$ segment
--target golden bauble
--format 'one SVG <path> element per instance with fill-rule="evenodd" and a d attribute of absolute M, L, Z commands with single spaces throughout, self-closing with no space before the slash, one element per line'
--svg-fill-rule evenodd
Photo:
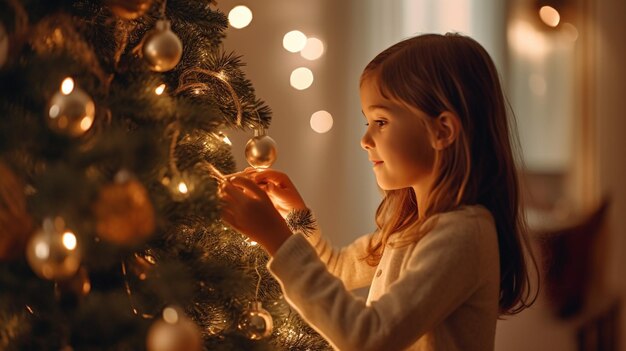
<path fill-rule="evenodd" d="M 256 301 L 250 303 L 249 307 L 244 312 L 239 319 L 238 328 L 246 337 L 252 340 L 257 340 L 265 338 L 271 335 L 273 330 L 273 320 L 271 314 L 263 308 L 261 302 Z"/>
<path fill-rule="evenodd" d="M 74 87 L 72 91 L 68 94 L 60 91 L 53 96 L 48 107 L 46 114 L 48 124 L 52 130 L 60 134 L 75 137 L 81 136 L 90 129 L 93 124 L 95 113 L 95 105 L 90 96 L 79 88 Z"/>
<path fill-rule="evenodd" d="M 93 207 L 96 220 L 96 231 L 101 238 L 116 244 L 130 246 L 138 244 L 146 240 L 155 231 L 155 217 L 154 210 L 146 189 L 139 181 L 132 179 L 118 179 L 116 182 L 103 186 L 99 193 L 99 196 Z"/>
<path fill-rule="evenodd" d="M 12 172 L 10 168 L 0 161 L 0 261 L 20 257 L 23 253 L 29 238 L 32 234 L 33 228 L 31 217 L 27 212 L 25 195 L 24 194 L 24 186 L 20 179 Z"/>
<path fill-rule="evenodd" d="M 29 265 L 36 274 L 43 278 L 51 280 L 63 280 L 71 277 L 78 271 L 80 264 L 80 253 L 75 234 L 65 228 L 62 220 L 57 217 L 56 219 L 48 218 L 44 220 L 42 228 L 31 237 L 26 249 L 26 255 Z"/>
<path fill-rule="evenodd" d="M 135 19 L 141 16 L 151 7 L 153 0 L 106 0 L 105 3 L 110 8 L 113 13 L 119 17 L 130 20 Z"/>
<path fill-rule="evenodd" d="M 264 169 L 269 167 L 276 161 L 277 155 L 277 149 L 276 142 L 270 137 L 262 133 L 251 138 L 247 143 L 245 149 L 245 154 L 247 162 L 253 167 L 259 169 Z"/>
<path fill-rule="evenodd" d="M 171 307 L 166 307 L 163 312 L 163 318 L 156 321 L 152 324 L 148 332 L 146 340 L 148 351 L 198 351 L 202 350 L 202 338 L 198 326 L 181 311 L 177 308 Z"/>
<path fill-rule="evenodd" d="M 183 50 L 182 42 L 175 33 L 171 31 L 170 21 L 166 20 L 158 20 L 154 29 L 147 33 L 143 45 L 143 57 L 149 65 L 151 70 L 159 72 L 164 72 L 173 69 L 179 62 L 182 56 Z"/>

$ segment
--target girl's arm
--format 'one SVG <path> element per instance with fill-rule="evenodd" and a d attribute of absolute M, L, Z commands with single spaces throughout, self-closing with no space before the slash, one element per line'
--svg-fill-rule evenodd
<path fill-rule="evenodd" d="M 497 256 L 497 239 L 494 230 L 480 231 L 474 223 L 446 223 L 442 220 L 436 230 L 427 234 L 412 251 L 400 278 L 391 285 L 386 293 L 369 305 L 352 295 L 337 278 L 329 273 L 312 248 L 302 235 L 296 234 L 284 243 L 268 263 L 268 268 L 281 284 L 287 300 L 309 323 L 337 348 L 343 350 L 401 350 L 414 343 L 420 336 L 436 327 L 485 284 L 484 272 L 492 272 L 489 279 L 499 279 Z M 457 336 L 464 340 L 481 339 L 482 333 L 471 323 L 459 327 Z M 497 280 L 491 298 L 483 303 L 493 304 L 493 321 L 497 318 L 498 287 Z M 463 349 L 481 349 L 491 341 L 476 340 L 484 346 L 475 348 L 456 344 Z M 383 268 L 392 270 L 400 267 L 388 266 Z M 482 339 L 490 339 L 488 335 Z"/>

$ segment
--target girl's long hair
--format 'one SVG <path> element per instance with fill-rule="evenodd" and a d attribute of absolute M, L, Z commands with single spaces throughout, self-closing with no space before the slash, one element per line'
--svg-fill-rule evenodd
<path fill-rule="evenodd" d="M 530 257 L 536 269 L 536 263 L 527 241 L 525 219 L 520 206 L 520 190 L 511 140 L 516 141 L 514 117 L 507 119 L 507 106 L 495 65 L 486 50 L 472 38 L 448 32 L 446 35 L 428 34 L 409 38 L 390 47 L 375 57 L 366 67 L 361 77 L 361 85 L 367 79 L 376 79 L 382 95 L 411 109 L 419 109 L 434 119 L 447 110 L 459 117 L 462 127 L 455 142 L 435 155 L 434 180 L 425 204 L 424 217 L 419 217 L 413 188 L 387 191 L 375 214 L 379 234 L 371 240 L 366 261 L 375 266 L 379 261 L 390 235 L 404 230 L 410 226 L 418 228 L 411 237 L 403 237 L 396 244 L 415 242 L 428 232 L 436 222 L 434 215 L 457 209 L 464 205 L 481 204 L 493 214 L 498 235 L 501 280 L 499 306 L 501 314 L 516 314 L 533 303 L 536 295 L 532 296 L 526 259 Z"/>

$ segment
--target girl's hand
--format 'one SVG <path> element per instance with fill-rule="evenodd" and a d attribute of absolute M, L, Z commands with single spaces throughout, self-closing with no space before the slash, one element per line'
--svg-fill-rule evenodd
<path fill-rule="evenodd" d="M 291 236 L 291 232 L 284 220 L 274 207 L 268 195 L 251 180 L 242 176 L 236 176 L 228 178 L 220 184 L 218 195 L 221 200 L 221 218 L 235 229 L 262 245 L 272 256 L 285 241 Z"/>
<path fill-rule="evenodd" d="M 252 180 L 264 190 L 268 195 L 277 211 L 285 218 L 291 210 L 301 210 L 307 208 L 301 196 L 294 185 L 286 174 L 273 169 L 256 170 L 250 167 L 243 170 L 248 178 Z"/>

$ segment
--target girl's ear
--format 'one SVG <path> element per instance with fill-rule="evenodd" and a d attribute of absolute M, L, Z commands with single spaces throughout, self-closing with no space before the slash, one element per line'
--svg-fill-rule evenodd
<path fill-rule="evenodd" d="M 440 151 L 446 148 L 456 141 L 461 131 L 462 126 L 459 117 L 455 114 L 449 111 L 445 111 L 435 118 L 432 124 L 433 130 L 433 148 Z"/>

